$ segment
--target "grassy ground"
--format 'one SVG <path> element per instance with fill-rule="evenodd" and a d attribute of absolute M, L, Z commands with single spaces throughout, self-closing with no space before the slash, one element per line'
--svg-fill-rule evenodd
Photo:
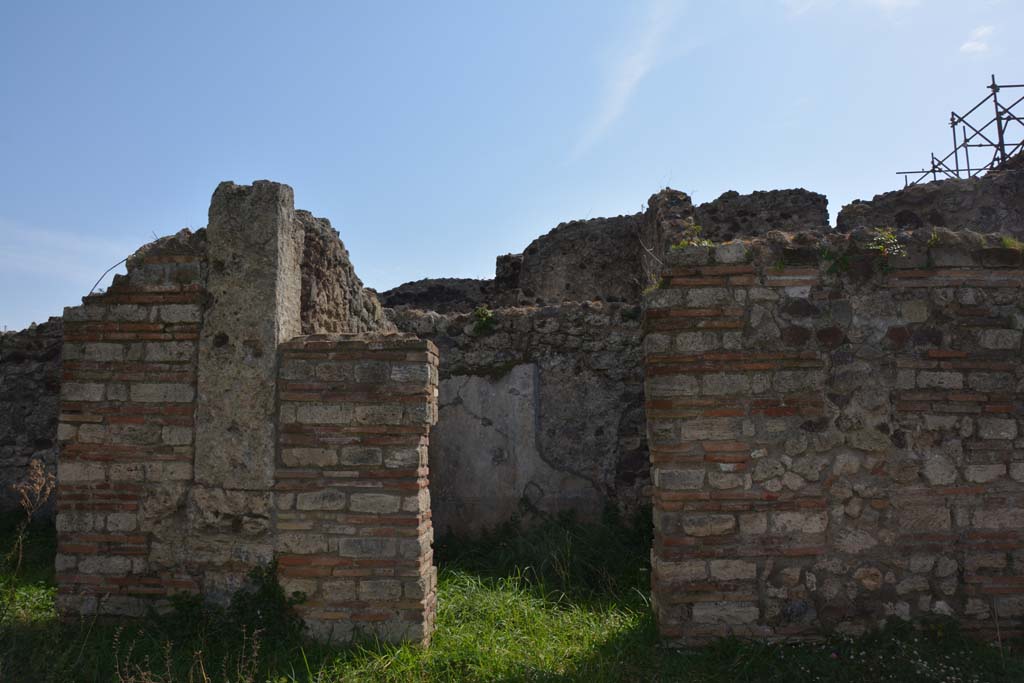
<path fill-rule="evenodd" d="M 367 643 L 340 651 L 307 643 L 289 627 L 283 596 L 267 583 L 259 594 L 243 596 L 228 610 L 213 611 L 191 601 L 180 604 L 176 612 L 122 628 L 86 621 L 63 625 L 55 619 L 52 565 L 55 541 L 52 527 L 33 527 L 25 545 L 24 563 L 15 577 L 9 569 L 0 579 L 0 681 L 107 681 L 142 683 L 178 681 L 226 681 L 233 683 L 360 681 L 758 681 L 874 682 L 879 681 L 1024 681 L 1024 660 L 1019 651 L 970 642 L 948 623 L 917 630 L 905 627 L 857 639 L 838 639 L 815 645 L 774 645 L 726 640 L 708 648 L 679 652 L 659 647 L 646 596 L 648 577 L 644 561 L 651 541 L 645 531 L 613 522 L 588 528 L 560 519 L 528 532 L 511 530 L 478 541 L 441 544 L 438 549 L 440 567 L 438 628 L 429 650 Z M 10 528 L 0 541 L 11 547 Z"/>

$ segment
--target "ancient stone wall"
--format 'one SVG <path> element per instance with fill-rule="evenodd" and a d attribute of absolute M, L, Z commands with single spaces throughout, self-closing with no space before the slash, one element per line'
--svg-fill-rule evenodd
<path fill-rule="evenodd" d="M 597 520 L 605 506 L 612 505 L 630 515 L 642 506 L 649 481 L 644 431 L 639 305 L 577 302 L 545 307 L 498 308 L 487 322 L 473 315 L 401 309 L 389 311 L 399 328 L 433 341 L 440 350 L 441 374 L 438 424 L 432 432 L 430 461 L 435 525 L 439 532 L 474 533 L 509 521 L 516 513 L 529 517 L 533 510 L 551 514 L 574 509 L 583 519 Z"/>
<path fill-rule="evenodd" d="M 17 332 L 0 332 L 0 511 L 18 508 L 18 499 L 10 487 L 25 476 L 29 462 L 34 459 L 39 459 L 48 470 L 55 471 L 57 458 L 57 420 L 60 385 L 60 356 L 63 330 L 61 318 L 51 318 L 48 322 Z"/>
<path fill-rule="evenodd" d="M 648 500 L 649 474 L 644 425 L 639 315 L 642 290 L 658 283 L 665 256 L 695 222 L 695 210 L 687 194 L 667 189 L 651 197 L 644 214 L 564 223 L 531 243 L 522 254 L 498 257 L 494 280 L 427 280 L 407 284 L 381 295 L 397 328 L 433 340 L 441 350 L 440 418 L 431 441 L 435 523 L 438 532 L 476 533 L 523 514 L 574 511 L 583 519 L 596 520 L 609 505 L 628 516 L 640 510 Z M 739 196 L 732 192 L 703 207 L 712 229 L 748 231 L 768 220 L 817 227 L 828 222 L 824 196 L 803 191 L 781 191 Z M 481 306 L 494 310 L 491 318 L 481 320 L 471 312 Z"/>
<path fill-rule="evenodd" d="M 961 180 L 953 179 L 916 185 L 900 190 L 877 195 L 870 201 L 857 200 L 844 207 L 837 217 L 837 231 L 845 232 L 859 228 L 888 227 L 906 229 L 935 226 L 986 233 L 1002 232 L 1020 237 L 1024 236 L 1024 155 L 1019 155 L 1008 162 L 1004 170 L 992 171 L 981 177 Z"/>
<path fill-rule="evenodd" d="M 57 527 L 59 536 L 57 559 L 58 607 L 62 612 L 141 616 L 150 599 L 182 591 L 198 591 L 199 583 L 188 563 L 197 557 L 185 542 L 194 507 L 186 506 L 186 492 L 193 477 L 198 343 L 203 311 L 205 233 L 183 233 L 155 242 L 128 261 L 128 275 L 116 277 L 108 292 L 87 296 L 80 307 L 64 309 L 63 379 L 60 405 Z"/>
<path fill-rule="evenodd" d="M 428 642 L 433 623 L 436 601 L 436 573 L 431 556 L 432 528 L 427 473 L 428 436 L 437 412 L 437 350 L 431 342 L 403 336 L 367 337 L 300 337 L 282 345 L 280 371 L 280 454 L 275 481 L 277 543 L 282 584 L 288 592 L 301 591 L 308 599 L 297 607 L 309 626 L 323 639 L 348 643 L 356 634 L 394 641 Z"/>
<path fill-rule="evenodd" d="M 701 236 L 716 242 L 730 241 L 734 238 L 760 236 L 774 230 L 790 232 L 812 231 L 827 232 L 830 228 L 826 196 L 801 189 L 785 190 L 759 191 L 743 196 L 733 191 L 726 192 L 714 200 L 698 206 L 695 210 L 695 221 L 702 228 Z"/>
<path fill-rule="evenodd" d="M 971 629 L 1019 634 L 1024 626 L 1024 409 L 1024 364 L 1021 347 L 1024 320 L 1022 251 L 1003 248 L 997 237 L 924 230 L 899 236 L 904 245 L 881 244 L 873 231 L 833 237 L 769 235 L 767 239 L 669 253 L 664 287 L 647 295 L 645 353 L 648 428 L 653 472 L 656 539 L 653 554 L 653 597 L 660 630 L 670 642 L 682 645 L 728 634 L 774 637 L 811 635 L 830 630 L 857 632 L 889 620 L 953 614 Z"/>
<path fill-rule="evenodd" d="M 128 275 L 116 277 L 109 291 L 84 298 L 82 306 L 65 310 L 58 469 L 58 605 L 63 614 L 141 616 L 174 592 L 191 592 L 222 603 L 244 584 L 248 571 L 277 559 L 285 580 L 306 576 L 311 598 L 301 610 L 316 637 L 344 642 L 363 632 L 389 640 L 427 642 L 433 622 L 433 578 L 427 469 L 421 462 L 436 408 L 436 353 L 430 343 L 394 335 L 300 337 L 301 265 L 305 230 L 295 218 L 291 187 L 260 180 L 249 187 L 222 182 L 213 196 L 208 229 L 156 241 L 128 259 Z"/>
<path fill-rule="evenodd" d="M 482 305 L 494 305 L 497 287 L 494 280 L 465 278 L 433 278 L 406 283 L 397 288 L 385 292 L 380 295 L 382 305 L 388 308 L 396 308 L 400 307 L 441 312 L 469 312 Z"/>
<path fill-rule="evenodd" d="M 518 286 L 524 301 L 539 304 L 559 303 L 563 301 L 637 301 L 644 286 L 639 275 L 640 247 L 638 236 L 639 216 L 620 216 L 615 218 L 604 218 L 564 223 L 532 242 L 524 251 L 519 269 Z"/>
<path fill-rule="evenodd" d="M 314 217 L 308 211 L 295 211 L 295 219 L 304 233 L 304 247 L 301 266 L 301 321 L 303 334 L 335 333 L 394 332 L 383 315 L 382 308 L 374 292 L 365 288 L 355 272 L 343 243 L 327 219 Z"/>

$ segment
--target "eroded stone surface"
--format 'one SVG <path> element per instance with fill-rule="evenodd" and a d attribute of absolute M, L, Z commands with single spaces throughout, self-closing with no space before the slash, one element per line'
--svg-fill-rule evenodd
<path fill-rule="evenodd" d="M 55 471 L 57 462 L 57 420 L 60 384 L 60 368 L 63 327 L 61 318 L 51 318 L 48 322 L 33 326 L 21 332 L 0 332 L 0 508 L 5 510 L 16 509 L 20 503 L 10 487 L 25 477 L 31 460 L 38 459 L 50 473 Z M 51 513 L 52 509 L 48 507 L 45 514 Z"/>
<path fill-rule="evenodd" d="M 293 193 L 289 186 L 259 180 L 249 187 L 222 182 L 212 197 L 207 231 L 209 268 L 207 287 L 210 304 L 206 311 L 199 348 L 196 475 L 199 482 L 234 489 L 267 489 L 273 482 L 275 385 L 266 378 L 275 376 L 277 344 L 300 333 L 300 270 L 304 234 L 295 220 Z"/>

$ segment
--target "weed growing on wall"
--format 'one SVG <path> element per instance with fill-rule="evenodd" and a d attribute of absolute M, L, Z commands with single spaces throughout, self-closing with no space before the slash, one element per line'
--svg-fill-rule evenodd
<path fill-rule="evenodd" d="M 1011 249 L 1019 251 L 1024 251 L 1024 242 L 1012 236 L 1007 235 L 1001 237 L 1000 241 L 1002 248 Z"/>
<path fill-rule="evenodd" d="M 642 295 L 647 295 L 653 292 L 665 287 L 669 279 L 665 277 L 661 277 L 642 290 Z"/>
<path fill-rule="evenodd" d="M 827 247 L 822 249 L 821 256 L 822 260 L 829 263 L 827 272 L 831 274 L 844 273 L 849 271 L 851 264 L 848 252 L 838 253 Z"/>
<path fill-rule="evenodd" d="M 496 321 L 494 316 L 494 312 L 485 305 L 479 305 L 472 313 L 473 321 L 473 333 L 477 335 L 482 335 L 487 334 L 493 331 L 496 325 Z"/>
<path fill-rule="evenodd" d="M 682 239 L 671 247 L 672 250 L 681 250 L 690 247 L 711 247 L 715 244 L 709 239 L 701 237 L 702 230 L 702 226 L 694 224 L 687 227 L 684 231 Z"/>
<path fill-rule="evenodd" d="M 878 228 L 875 232 L 875 236 L 869 244 L 868 249 L 876 252 L 882 256 L 889 257 L 904 257 L 908 255 L 905 246 L 899 242 L 894 230 L 890 228 Z"/>

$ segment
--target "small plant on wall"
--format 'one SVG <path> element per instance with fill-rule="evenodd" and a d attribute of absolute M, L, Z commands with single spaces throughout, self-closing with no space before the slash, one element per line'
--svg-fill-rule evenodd
<path fill-rule="evenodd" d="M 1004 236 L 1000 238 L 1000 243 L 1003 248 L 1016 250 L 1019 251 L 1024 251 L 1024 242 L 1012 236 Z"/>
<path fill-rule="evenodd" d="M 672 250 L 679 250 L 691 247 L 709 247 L 713 246 L 713 242 L 707 238 L 701 237 L 702 229 L 700 225 L 695 224 L 686 228 L 683 234 L 683 238 L 671 247 Z"/>
<path fill-rule="evenodd" d="M 892 256 L 905 257 L 907 253 L 905 246 L 899 242 L 893 229 L 889 228 L 877 228 L 875 236 L 868 246 L 869 249 L 878 253 L 883 256 L 890 257 Z"/>
<path fill-rule="evenodd" d="M 821 250 L 821 256 L 822 260 L 829 263 L 827 270 L 828 273 L 833 274 L 847 272 L 851 266 L 849 254 L 845 252 L 840 253 L 832 250 L 831 248 L 826 247 Z"/>
<path fill-rule="evenodd" d="M 494 312 L 485 305 L 480 305 L 472 312 L 473 320 L 473 332 L 477 335 L 482 335 L 490 333 L 494 330 L 496 323 L 494 316 Z"/>

